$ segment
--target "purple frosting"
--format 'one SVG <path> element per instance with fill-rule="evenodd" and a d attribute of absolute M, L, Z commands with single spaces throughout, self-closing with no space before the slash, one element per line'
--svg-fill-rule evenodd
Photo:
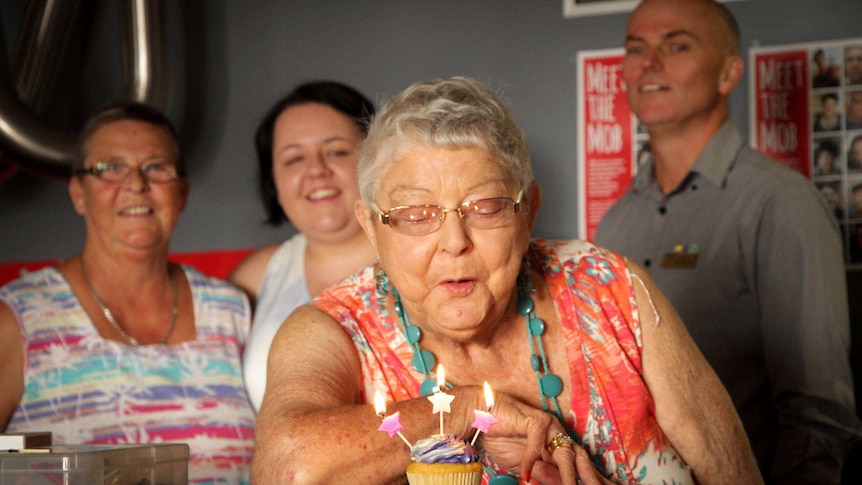
<path fill-rule="evenodd" d="M 417 441 L 411 449 L 410 454 L 411 458 L 414 462 L 418 462 L 430 464 L 437 463 L 456 463 L 465 464 L 478 461 L 478 455 L 474 448 L 461 439 L 454 435 L 448 434 L 443 436 L 439 434 Z"/>

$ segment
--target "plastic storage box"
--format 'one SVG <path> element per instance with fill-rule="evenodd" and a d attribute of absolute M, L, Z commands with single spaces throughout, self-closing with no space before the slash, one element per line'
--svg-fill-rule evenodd
<path fill-rule="evenodd" d="M 155 444 L 151 445 L 54 445 L 48 453 L 32 452 L 0 452 L 0 485 L 184 485 L 188 483 L 189 446 L 185 444 Z"/>

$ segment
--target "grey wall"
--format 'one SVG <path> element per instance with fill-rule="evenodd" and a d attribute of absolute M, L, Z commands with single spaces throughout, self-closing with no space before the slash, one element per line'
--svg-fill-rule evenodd
<path fill-rule="evenodd" d="M 171 79 L 175 90 L 168 112 L 181 128 L 190 163 L 192 191 L 190 201 L 172 242 L 174 251 L 197 251 L 249 247 L 286 238 L 292 229 L 273 229 L 262 225 L 263 211 L 257 199 L 252 136 L 256 123 L 268 106 L 297 82 L 323 77 L 348 82 L 379 102 L 415 81 L 460 74 L 475 77 L 500 89 L 511 104 L 531 146 L 537 177 L 544 187 L 545 202 L 536 227 L 536 235 L 559 238 L 576 236 L 576 55 L 579 50 L 620 47 L 625 25 L 626 14 L 562 19 L 562 0 L 391 0 L 369 1 L 301 0 L 194 1 L 166 1 L 165 16 Z M 83 242 L 83 223 L 70 207 L 64 183 L 21 174 L 0 186 L 0 261 L 61 258 L 74 254 Z M 69 60 L 63 70 L 64 89 L 55 96 L 51 121 L 74 125 L 92 109 L 120 94 L 114 6 L 89 2 L 78 17 L 80 38 L 70 43 Z M 746 0 L 727 4 L 741 22 L 744 47 L 862 37 L 862 0 Z M 11 49 L 26 0 L 2 0 L 0 15 L 7 51 Z M 747 130 L 747 78 L 734 94 L 732 116 Z"/>

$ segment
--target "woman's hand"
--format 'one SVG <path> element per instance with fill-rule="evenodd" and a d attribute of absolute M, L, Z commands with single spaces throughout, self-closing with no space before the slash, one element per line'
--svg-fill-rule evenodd
<path fill-rule="evenodd" d="M 486 453 L 500 466 L 512 471 L 518 470 L 519 474 L 527 480 L 534 479 L 545 485 L 573 485 L 582 483 L 586 485 L 611 485 L 612 483 L 601 475 L 594 467 L 586 451 L 575 443 L 557 440 L 559 445 L 552 451 L 548 446 L 560 432 L 565 436 L 565 431 L 557 419 L 551 414 L 523 403 L 502 393 L 496 396 L 497 400 L 493 413 L 499 424 L 492 427 L 487 434 L 480 435 L 480 440 Z"/>

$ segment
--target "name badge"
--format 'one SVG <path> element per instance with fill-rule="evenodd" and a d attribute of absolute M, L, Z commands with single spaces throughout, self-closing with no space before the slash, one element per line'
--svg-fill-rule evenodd
<path fill-rule="evenodd" d="M 665 254 L 660 263 L 660 267 L 672 269 L 691 269 L 695 267 L 698 259 L 699 244 L 695 243 L 681 244 L 675 246 L 673 251 Z"/>

